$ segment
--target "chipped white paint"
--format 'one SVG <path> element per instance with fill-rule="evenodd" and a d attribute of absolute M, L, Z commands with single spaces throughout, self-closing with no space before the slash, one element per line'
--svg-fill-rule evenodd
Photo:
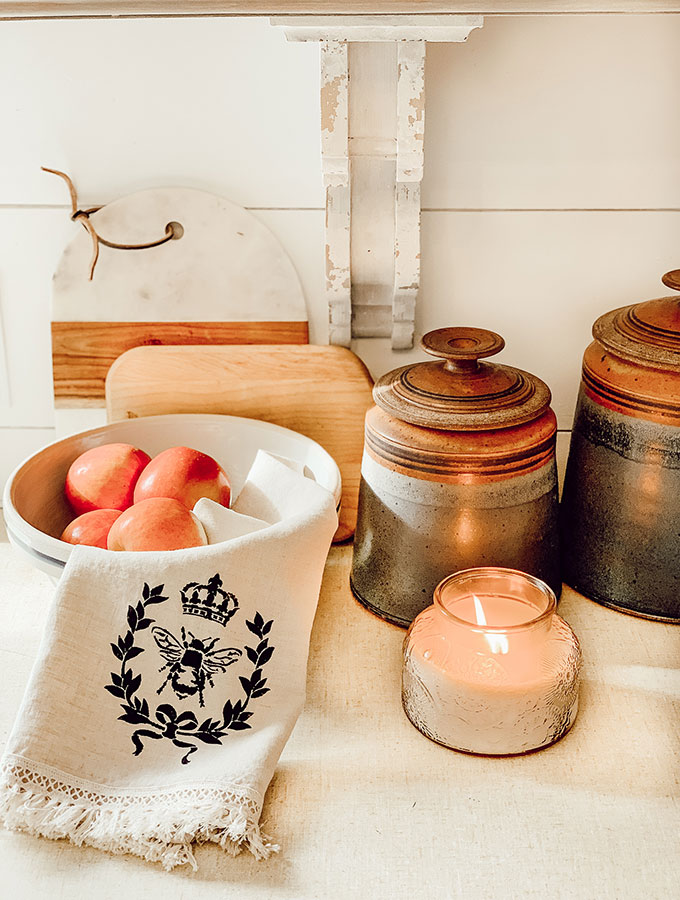
<path fill-rule="evenodd" d="M 329 339 L 332 344 L 350 346 L 351 337 L 350 227 L 350 190 L 348 112 L 349 101 L 348 80 L 348 48 L 344 41 L 322 41 L 320 49 L 320 75 L 322 173 L 326 192 L 325 252 L 326 290 L 329 309 Z"/>
<path fill-rule="evenodd" d="M 347 43 L 340 41 L 322 41 L 320 48 L 320 68 L 321 138 L 323 179 L 325 187 L 345 185 L 349 183 L 348 138 L 348 60 Z"/>
<path fill-rule="evenodd" d="M 423 177 L 425 116 L 425 89 L 424 72 L 426 44 L 422 41 L 408 41 L 397 44 L 398 81 L 397 86 L 397 145 L 395 203 L 395 256 L 392 343 L 392 349 L 407 349 L 413 346 L 415 310 L 420 280 L 420 183 Z"/>
<path fill-rule="evenodd" d="M 329 309 L 329 343 L 349 347 L 352 334 L 352 319 L 350 265 L 350 183 L 343 185 L 326 187 L 326 221 L 325 225 L 326 243 L 326 290 Z"/>
<path fill-rule="evenodd" d="M 397 44 L 397 65 L 398 69 L 397 92 L 397 182 L 421 182 L 423 174 L 425 117 L 425 83 L 424 79 L 425 49 L 425 41 L 408 41 Z"/>
<path fill-rule="evenodd" d="M 420 182 L 403 181 L 397 184 L 395 196 L 395 252 L 392 345 L 393 350 L 408 349 L 413 346 L 415 312 L 420 280 L 420 220 L 421 216 L 420 193 Z"/>
<path fill-rule="evenodd" d="M 352 42 L 349 46 L 350 98 L 349 111 L 351 174 L 351 231 L 352 337 L 390 336 L 392 328 L 393 275 L 394 267 L 394 203 L 396 144 L 396 43 L 377 43 Z"/>
<path fill-rule="evenodd" d="M 441 42 L 458 42 L 465 41 L 473 29 L 483 25 L 483 16 L 475 15 L 381 15 L 346 15 L 273 17 L 270 21 L 274 25 L 283 27 L 288 41 L 320 41 L 327 40 L 361 42 L 378 42 L 411 40 Z"/>
<path fill-rule="evenodd" d="M 420 278 L 420 190 L 424 161 L 425 95 L 424 73 L 426 41 L 461 42 L 484 23 L 481 16 L 450 15 L 370 16 L 307 16 L 270 19 L 273 25 L 282 26 L 289 41 L 321 41 L 321 141 L 323 176 L 326 189 L 326 288 L 329 307 L 329 342 L 349 346 L 352 337 L 391 337 L 393 350 L 413 347 L 414 321 Z"/>

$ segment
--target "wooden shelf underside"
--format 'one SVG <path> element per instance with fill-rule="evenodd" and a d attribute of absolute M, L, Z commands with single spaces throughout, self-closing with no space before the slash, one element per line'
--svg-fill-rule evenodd
<path fill-rule="evenodd" d="M 190 16 L 325 15 L 466 14 L 491 15 L 621 13 L 680 13 L 680 0 L 462 0 L 458 3 L 443 2 L 439 0 L 0 0 L 0 19 L 91 17 Z"/>

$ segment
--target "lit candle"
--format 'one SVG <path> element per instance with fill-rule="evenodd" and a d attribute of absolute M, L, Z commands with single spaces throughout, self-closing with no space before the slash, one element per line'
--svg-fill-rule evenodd
<path fill-rule="evenodd" d="M 568 624 L 556 614 L 556 599 L 550 588 L 540 580 L 511 569 L 479 568 L 462 571 L 445 579 L 435 590 L 434 603 L 415 619 L 405 640 L 402 684 L 404 709 L 411 722 L 429 738 L 457 750 L 489 755 L 520 754 L 549 745 L 564 735 L 574 722 L 578 704 L 578 680 L 581 656 L 577 639 Z"/>

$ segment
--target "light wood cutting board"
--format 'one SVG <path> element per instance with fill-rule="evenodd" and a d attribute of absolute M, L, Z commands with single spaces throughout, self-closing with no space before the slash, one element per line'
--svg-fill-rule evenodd
<path fill-rule="evenodd" d="M 175 413 L 221 413 L 261 419 L 295 430 L 317 441 L 332 455 L 341 470 L 343 485 L 340 524 L 334 540 L 345 540 L 353 535 L 356 523 L 365 413 L 372 404 L 372 380 L 364 364 L 349 350 L 339 347 L 308 345 L 278 346 L 167 346 L 139 347 L 126 351 L 111 367 L 106 382 L 107 417 L 109 421 L 141 416 Z"/>

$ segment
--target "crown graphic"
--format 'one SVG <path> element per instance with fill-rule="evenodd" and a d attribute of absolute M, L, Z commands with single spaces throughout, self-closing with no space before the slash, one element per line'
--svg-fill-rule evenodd
<path fill-rule="evenodd" d="M 237 610 L 239 605 L 235 595 L 222 589 L 223 581 L 217 573 L 204 586 L 194 582 L 186 585 L 181 592 L 183 615 L 193 615 L 209 619 L 225 626 Z"/>

